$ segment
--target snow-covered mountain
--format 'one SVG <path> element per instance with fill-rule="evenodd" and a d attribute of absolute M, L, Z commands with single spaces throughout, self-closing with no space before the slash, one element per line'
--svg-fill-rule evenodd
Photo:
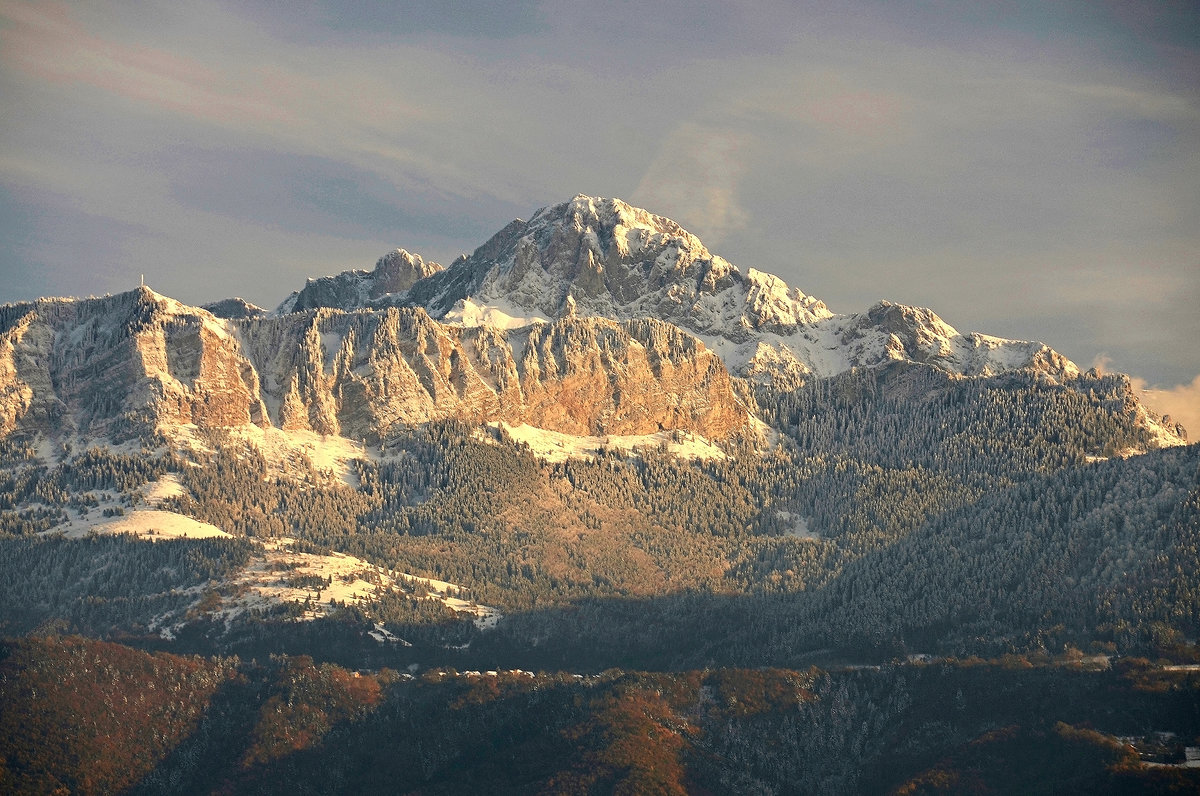
<path fill-rule="evenodd" d="M 433 320 L 423 309 L 395 308 L 353 312 L 323 308 L 273 317 L 222 319 L 203 309 L 190 307 L 144 288 L 98 300 L 49 299 L 0 308 L 0 437 L 13 431 L 50 435 L 65 434 L 117 440 L 194 428 L 278 428 L 377 441 L 394 426 L 444 419 L 531 425 L 565 434 L 650 434 L 676 429 L 719 440 L 750 422 L 749 411 L 721 360 L 695 338 L 662 321 L 571 317 L 514 330 L 446 325 Z"/>
<path fill-rule="evenodd" d="M 538 211 L 530 221 L 514 221 L 473 253 L 445 268 L 399 249 L 381 258 L 372 271 L 350 271 L 310 281 L 270 313 L 237 298 L 193 308 L 144 288 L 98 300 L 47 299 L 0 308 L 0 436 L 15 430 L 128 437 L 182 428 L 273 428 L 362 439 L 383 439 L 394 426 L 451 418 L 477 423 L 524 424 L 569 435 L 646 435 L 678 430 L 719 441 L 754 422 L 754 383 L 787 390 L 807 380 L 900 361 L 928 365 L 958 377 L 983 377 L 1024 370 L 1061 385 L 1081 375 L 1074 363 L 1042 344 L 960 333 L 929 310 L 882 302 L 855 314 L 835 315 L 820 301 L 768 274 L 731 265 L 674 222 L 614 199 L 577 198 Z M 1144 411 L 1140 421 L 1165 443 L 1182 440 Z"/>
<path fill-rule="evenodd" d="M 709 251 L 698 238 L 670 220 L 616 199 L 601 199 L 580 195 L 567 202 L 538 210 L 529 221 L 514 220 L 475 252 L 400 289 L 381 292 L 383 259 L 373 272 L 353 271 L 313 281 L 278 308 L 277 315 L 316 305 L 348 309 L 390 306 L 421 306 L 435 318 L 458 325 L 510 328 L 573 315 L 620 319 L 655 318 L 679 326 L 719 352 L 733 373 L 790 386 L 809 374 L 826 378 L 854 367 L 871 367 L 899 359 L 925 363 L 958 375 L 984 375 L 1029 368 L 1059 379 L 1079 375 L 1078 367 L 1042 343 L 1008 340 L 977 333 L 961 334 L 929 310 L 881 302 L 861 313 L 834 315 L 824 303 L 773 275 L 750 268 L 745 271 Z"/>
<path fill-rule="evenodd" d="M 317 279 L 309 279 L 304 288 L 291 294 L 277 307 L 275 314 L 281 315 L 312 308 L 325 307 L 348 309 L 367 306 L 371 301 L 390 294 L 402 293 L 408 290 L 418 281 L 443 270 L 441 264 L 424 261 L 421 256 L 412 254 L 402 249 L 396 249 L 380 258 L 372 271 L 352 270 Z"/>

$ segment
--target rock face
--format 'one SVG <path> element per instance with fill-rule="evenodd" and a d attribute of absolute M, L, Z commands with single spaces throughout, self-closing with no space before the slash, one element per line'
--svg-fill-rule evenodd
<path fill-rule="evenodd" d="M 442 266 L 433 262 L 426 262 L 418 255 L 414 255 L 402 249 L 397 249 L 381 257 L 372 271 L 354 270 L 316 279 L 309 279 L 303 289 L 290 295 L 276 310 L 276 315 L 322 307 L 351 309 L 365 306 L 372 301 L 388 295 L 408 291 L 416 282 L 442 270 Z"/>
<path fill-rule="evenodd" d="M 422 310 L 393 308 L 355 312 L 321 309 L 275 317 L 224 320 L 143 289 L 103 299 L 46 301 L 0 308 L 0 436 L 17 429 L 101 434 L 118 439 L 170 426 L 229 427 L 251 424 L 376 440 L 394 426 L 452 417 L 478 423 L 499 420 L 573 434 L 640 434 L 679 429 L 720 440 L 747 423 L 749 417 L 720 358 L 694 338 L 663 322 L 572 317 L 516 330 L 443 325 Z"/>
<path fill-rule="evenodd" d="M 567 318 L 554 323 L 507 331 L 490 327 L 461 328 L 439 324 L 421 309 L 393 309 L 348 313 L 327 309 L 246 323 L 239 330 L 247 351 L 266 377 L 264 393 L 272 418 L 282 427 L 374 440 L 394 424 L 453 418 L 479 422 L 499 420 L 573 434 L 645 434 L 667 429 L 689 430 L 719 440 L 747 423 L 747 409 L 734 394 L 732 381 L 721 360 L 695 339 L 662 322 Z"/>
<path fill-rule="evenodd" d="M 773 275 L 750 269 L 745 272 L 707 250 L 700 240 L 674 222 L 614 199 L 598 199 L 580 195 L 568 202 L 540 209 L 529 221 L 515 220 L 470 255 L 405 287 L 372 292 L 374 277 L 358 270 L 312 282 L 277 310 L 277 315 L 312 305 L 345 309 L 388 306 L 422 307 L 434 318 L 464 325 L 521 326 L 536 318 L 549 320 L 573 315 L 620 319 L 659 318 L 695 335 L 720 354 L 733 374 L 789 387 L 811 376 L 828 377 L 854 367 L 874 367 L 902 358 L 961 375 L 989 375 L 1012 370 L 1033 369 L 1057 379 L 1079 375 L 1073 363 L 1042 344 L 958 332 L 929 310 L 882 302 L 861 313 L 834 315 L 824 304 Z"/>
<path fill-rule="evenodd" d="M 257 374 L 224 324 L 206 311 L 186 306 L 144 288 L 97 300 L 48 300 L 0 308 L 0 434 L 18 428 L 101 434 L 117 439 L 138 434 L 161 424 L 211 426 L 231 426 L 269 422 L 259 395 Z"/>

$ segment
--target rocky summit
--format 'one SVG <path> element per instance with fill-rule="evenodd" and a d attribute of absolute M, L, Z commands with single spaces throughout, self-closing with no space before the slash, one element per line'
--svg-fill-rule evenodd
<path fill-rule="evenodd" d="M 726 262 L 675 223 L 619 201 L 580 196 L 513 223 L 446 269 L 398 248 L 367 269 L 311 279 L 270 313 L 238 298 L 194 308 L 145 288 L 98 299 L 45 299 L 0 308 L 0 793 L 701 793 L 1198 792 L 1200 605 L 1200 445 L 1185 445 L 1183 429 L 1147 411 L 1128 377 L 1081 370 L 1046 345 L 957 331 L 930 310 L 886 301 L 843 315 L 772 275 Z"/>
<path fill-rule="evenodd" d="M 238 298 L 192 308 L 143 287 L 127 294 L 88 300 L 50 299 L 0 308 L 0 432 L 64 430 L 120 438 L 176 427 L 274 427 L 377 441 L 398 427 L 444 419 L 525 424 L 569 435 L 640 434 L 679 430 L 721 441 L 755 421 L 753 384 L 789 391 L 807 380 L 899 361 L 931 366 L 956 377 L 983 377 L 1025 371 L 1062 384 L 1081 376 L 1075 364 L 1043 344 L 960 333 L 929 310 L 882 302 L 860 313 L 841 315 L 775 276 L 730 264 L 675 222 L 617 200 L 578 196 L 506 226 L 469 256 L 444 269 L 400 248 L 380 258 L 374 267 L 311 280 L 270 314 Z M 1180 441 L 1178 430 L 1163 426 L 1139 405 L 1142 420 L 1165 442 Z"/>

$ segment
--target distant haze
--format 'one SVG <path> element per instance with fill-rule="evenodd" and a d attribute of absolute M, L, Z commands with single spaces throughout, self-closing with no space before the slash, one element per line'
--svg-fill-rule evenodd
<path fill-rule="evenodd" d="M 271 308 L 309 276 L 366 267 L 397 245 L 447 265 L 513 219 L 581 193 L 619 197 L 676 220 L 737 266 L 773 272 L 840 312 L 858 311 L 880 298 L 932 308 L 958 329 L 1046 342 L 1084 367 L 1100 363 L 1158 388 L 1148 400 L 1200 431 L 1200 4 L 1192 2 L 745 2 L 409 2 L 383 6 L 315 0 L 297 3 L 37 3 L 0 2 L 0 301 L 113 292 L 135 287 L 142 272 L 154 289 L 195 305 L 235 294 Z"/>

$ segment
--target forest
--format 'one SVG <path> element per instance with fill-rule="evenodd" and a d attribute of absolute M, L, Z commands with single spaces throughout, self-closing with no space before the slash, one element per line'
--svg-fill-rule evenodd
<path fill-rule="evenodd" d="M 1174 766 L 1200 733 L 1200 674 L 1165 672 L 1135 658 L 1104 671 L 1069 662 L 1035 667 L 1025 658 L 959 660 L 852 670 L 720 669 L 665 673 L 612 669 L 590 675 L 509 670 L 481 672 L 434 668 L 415 676 L 385 668 L 361 673 L 300 655 L 251 660 L 148 653 L 116 644 L 65 635 L 5 641 L 0 648 L 0 789 L 6 792 L 255 793 L 711 793 L 716 794 L 1029 792 L 1119 794 L 1196 792 L 1200 771 Z"/>
<path fill-rule="evenodd" d="M 201 447 L 176 448 L 155 437 L 115 448 L 60 445 L 49 461 L 19 437 L 0 441 L 0 668 L 0 790 L 16 792 L 396 792 L 879 793 L 1013 792 L 1012 770 L 1034 771 L 1047 792 L 1196 792 L 1195 771 L 1176 767 L 1186 747 L 1200 745 L 1200 445 L 1155 449 L 1120 378 L 1089 374 L 1060 385 L 1026 374 L 967 380 L 906 362 L 777 391 L 760 384 L 752 398 L 767 424 L 760 438 L 731 438 L 715 460 L 679 460 L 663 446 L 548 462 L 501 430 L 454 420 L 395 429 L 342 479 L 295 461 L 285 473 L 267 455 L 210 428 Z M 481 627 L 407 583 L 314 619 L 298 602 L 229 615 L 218 610 L 236 575 L 284 537 L 300 553 L 353 555 L 376 567 L 459 584 L 462 596 L 503 614 L 495 627 Z M 180 490 L 155 505 L 219 527 L 232 537 L 161 539 L 56 532 L 66 520 L 102 510 L 107 518 L 141 509 L 147 488 L 169 474 Z M 329 580 L 295 573 L 288 582 L 319 594 Z M 378 625 L 403 642 L 379 642 L 369 634 Z M 89 768 L 70 763 L 98 755 L 107 763 Z"/>
<path fill-rule="evenodd" d="M 0 565 L 17 575 L 1 588 L 8 632 L 24 633 L 42 624 L 103 637 L 144 633 L 186 614 L 193 587 L 223 578 L 247 562 L 255 542 L 288 536 L 304 551 L 348 553 L 383 567 L 461 584 L 466 598 L 499 608 L 506 620 L 486 632 L 404 595 L 381 595 L 373 608 L 359 605 L 326 626 L 339 638 L 348 624 L 384 621 L 397 636 L 418 640 L 423 662 L 566 666 L 596 671 L 606 667 L 799 666 L 830 649 L 847 661 L 880 661 L 911 652 L 964 656 L 1080 649 L 1144 653 L 1197 637 L 1200 622 L 1200 446 L 1165 449 L 1125 458 L 1106 455 L 1148 442 L 1124 403 L 1121 377 L 1083 376 L 1076 385 L 1046 385 L 1027 375 L 961 380 L 924 366 L 899 363 L 881 370 L 854 371 L 777 396 L 760 389 L 758 406 L 779 431 L 769 446 L 732 441 L 718 461 L 683 461 L 658 448 L 549 464 L 506 436 L 454 420 L 395 430 L 375 458 L 354 460 L 353 487 L 316 474 L 281 476 L 260 453 L 213 439 L 213 452 L 190 461 L 169 449 L 141 455 L 90 448 L 52 467 L 23 461 L 20 445 L 6 442 Z M 132 508 L 141 485 L 176 472 L 184 491 L 163 506 L 224 529 L 235 538 L 141 542 L 108 538 L 72 540 L 39 533 L 58 516 L 104 500 Z M 208 624 L 193 611 L 195 651 L 224 655 L 265 634 L 298 635 L 287 611 L 243 619 L 271 629 Z"/>

